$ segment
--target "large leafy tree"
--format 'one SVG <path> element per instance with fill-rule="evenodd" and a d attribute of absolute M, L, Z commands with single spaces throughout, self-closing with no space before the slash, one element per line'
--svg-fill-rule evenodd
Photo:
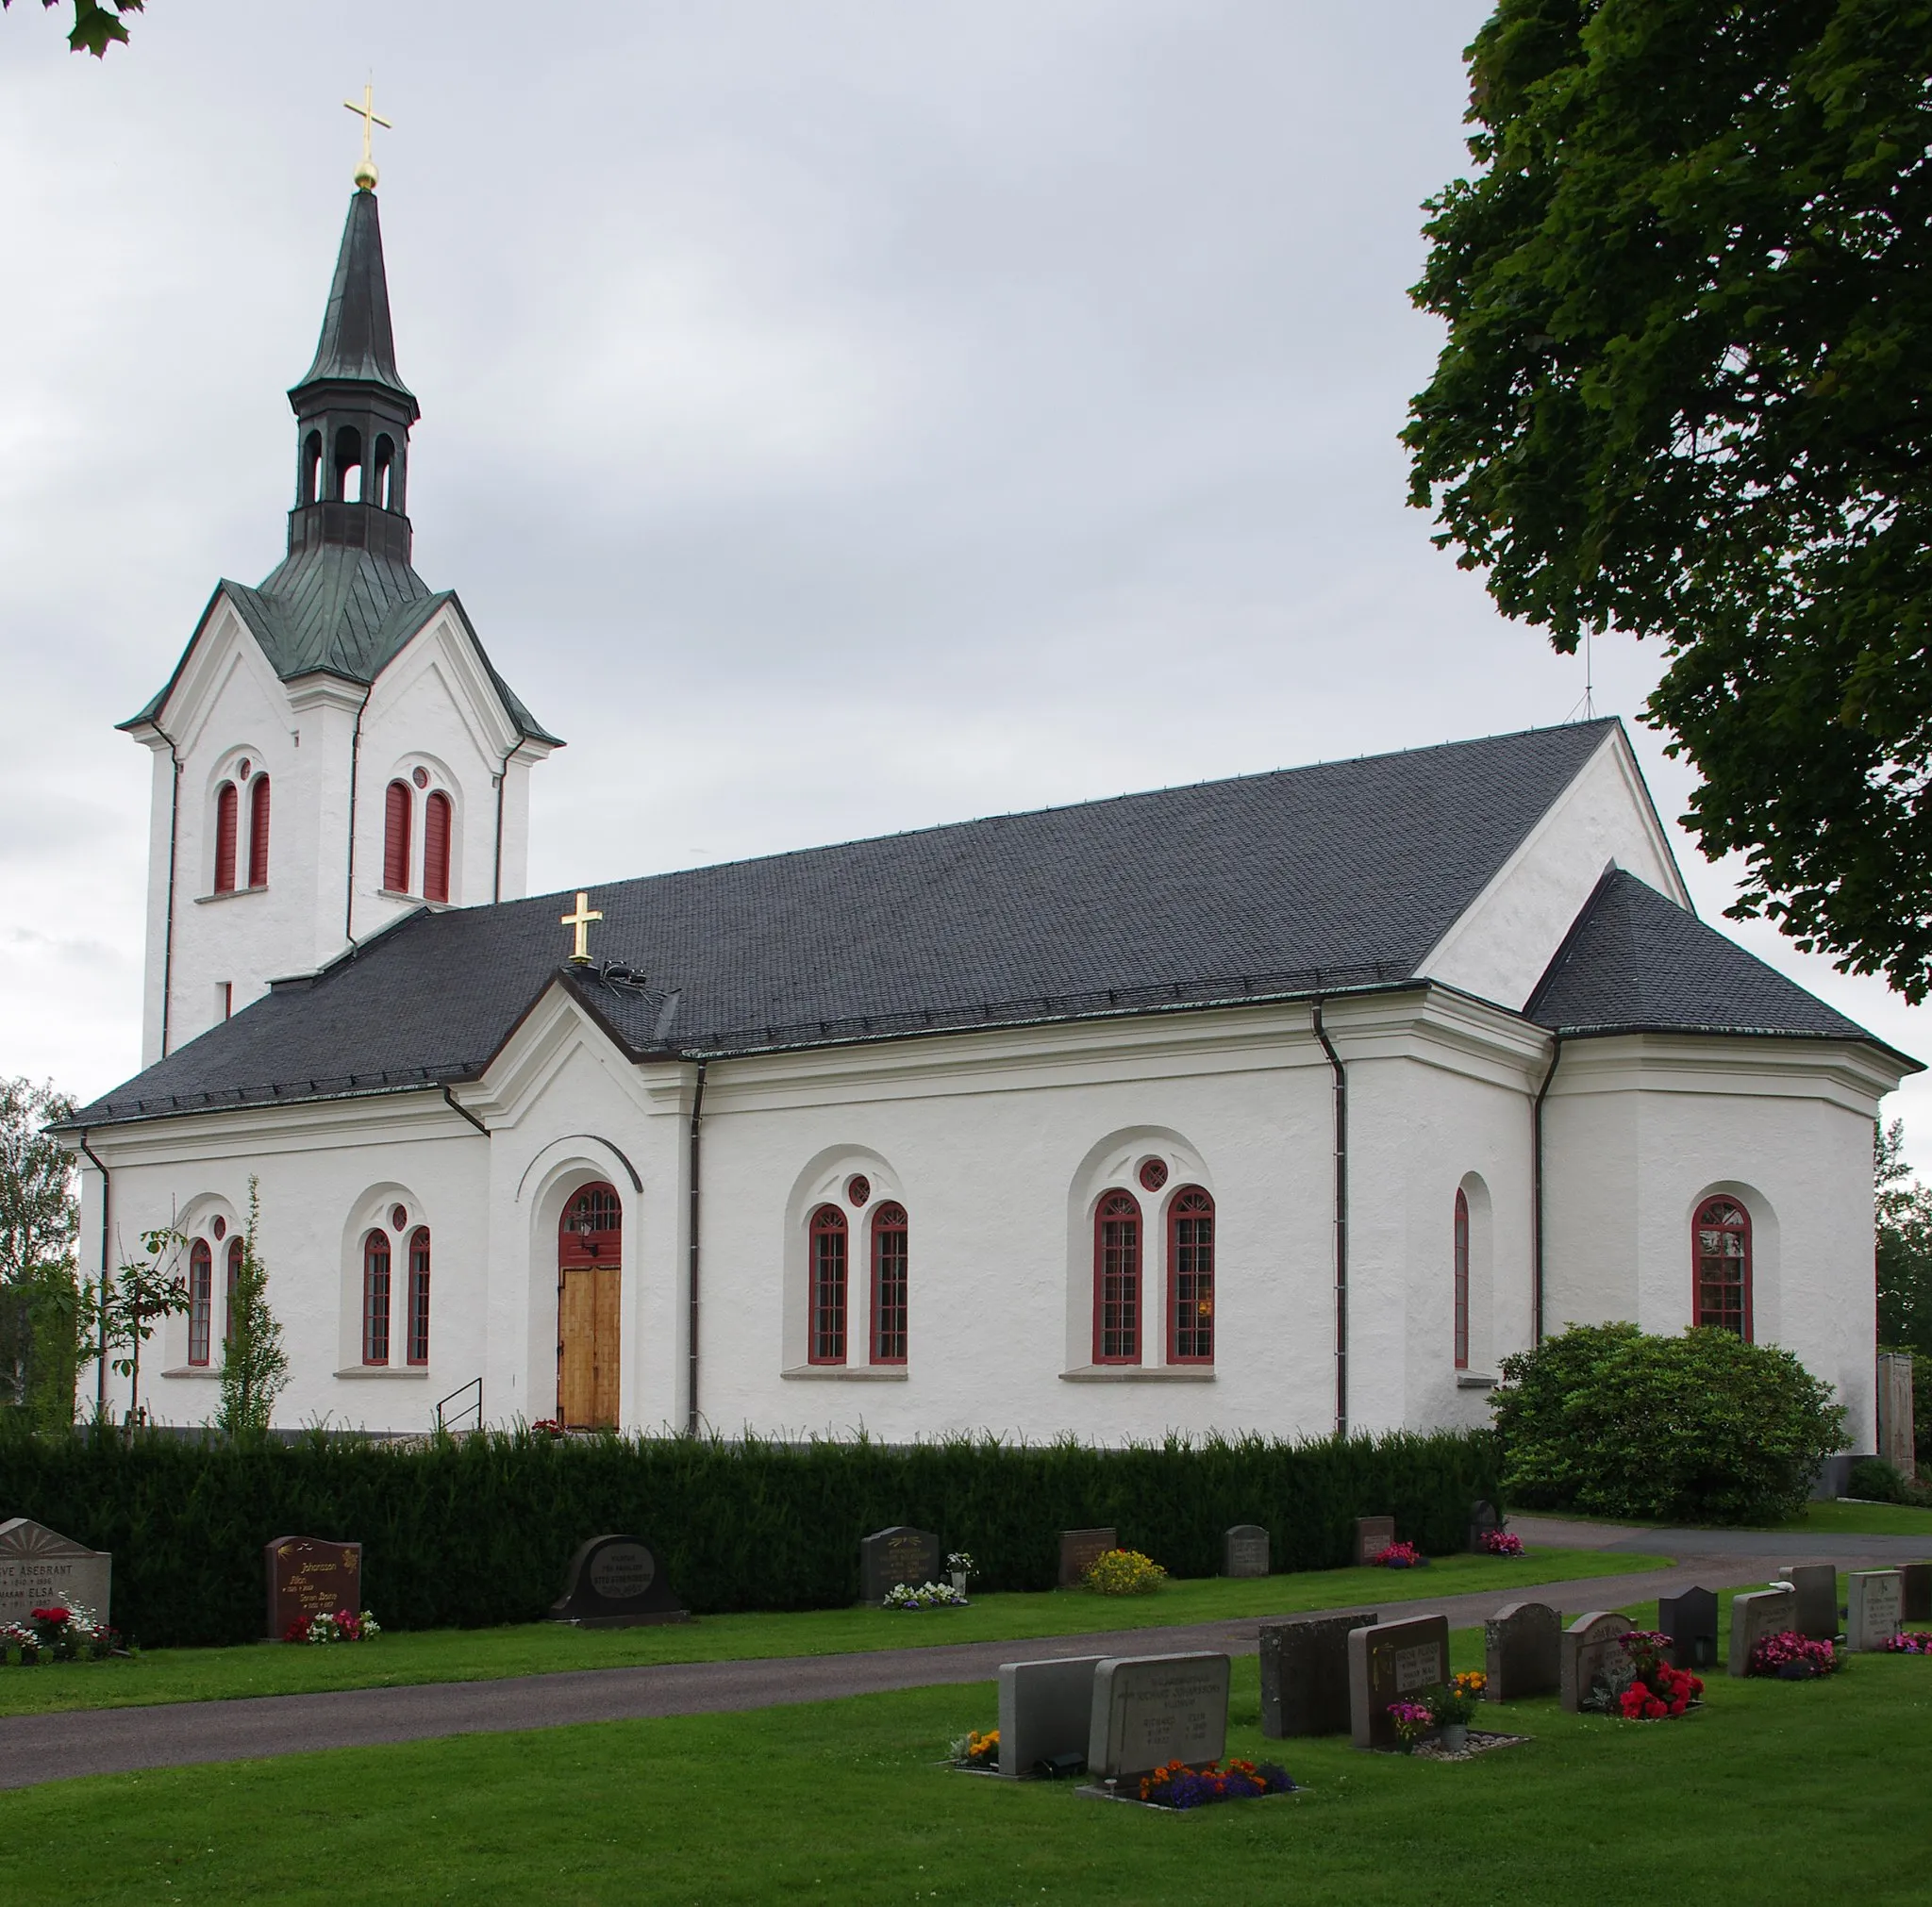
<path fill-rule="evenodd" d="M 1704 776 L 1688 819 L 1707 854 L 1747 857 L 1739 916 L 1769 915 L 1797 940 L 1922 1000 L 1932 987 L 1932 0 L 1503 0 L 1470 49 L 1474 171 L 1428 204 L 1430 254 L 1414 298 L 1450 327 L 1433 379 L 1411 406 L 1412 503 L 1438 511 L 1441 534 L 1507 613 L 1546 628 L 1558 651 L 1611 627 L 1662 642 L 1671 663 L 1645 711 Z"/>
<path fill-rule="evenodd" d="M 104 58 L 109 44 L 117 41 L 125 43 L 128 39 L 128 30 L 119 16 L 143 10 L 143 0 L 64 0 L 73 11 L 73 25 L 67 37 L 72 51 L 92 53 L 97 58 Z M 44 8 L 51 10 L 63 4 L 63 0 L 41 0 Z M 13 0 L 0 0 L 0 9 L 9 8 Z"/>

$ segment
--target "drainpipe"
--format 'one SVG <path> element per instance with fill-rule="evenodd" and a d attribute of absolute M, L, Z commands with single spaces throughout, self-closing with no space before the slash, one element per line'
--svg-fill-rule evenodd
<path fill-rule="evenodd" d="M 359 755 L 360 730 L 368 698 L 366 694 L 363 703 L 358 706 L 352 736 L 351 767 L 348 806 L 347 873 L 345 899 L 344 939 L 350 947 L 354 948 L 353 922 L 355 837 Z"/>
<path fill-rule="evenodd" d="M 100 1254 L 101 1302 L 97 1306 L 98 1341 L 97 1350 L 96 1417 L 104 1419 L 107 1408 L 106 1386 L 108 1366 L 106 1301 L 108 1286 L 110 1229 L 110 1179 L 108 1168 L 91 1149 L 86 1129 L 82 1129 L 79 1142 L 81 1151 L 100 1173 L 102 1184 Z"/>
<path fill-rule="evenodd" d="M 689 1292 L 688 1434 L 695 1439 L 700 1426 L 699 1389 L 701 1119 L 708 1061 L 700 1058 L 696 1063 L 695 1086 L 689 1126 L 689 1252 L 688 1273 Z"/>
<path fill-rule="evenodd" d="M 492 903 L 501 902 L 501 883 L 505 809 L 505 799 L 508 765 L 517 747 L 521 745 L 519 740 L 503 758 L 496 778 L 496 804 L 492 890 Z"/>
<path fill-rule="evenodd" d="M 182 770 L 182 763 L 176 745 L 157 721 L 152 725 L 169 747 L 173 768 L 166 913 L 164 935 L 163 991 L 159 1049 L 161 1058 L 168 1056 L 171 1023 L 172 967 L 176 885 L 179 797 Z"/>
<path fill-rule="evenodd" d="M 1533 1280 L 1533 1345 L 1541 1345 L 1545 1330 L 1544 1185 L 1543 1108 L 1562 1050 L 1563 1036 L 1559 1030 L 1554 1033 L 1549 1064 L 1533 1104 L 1532 1214 Z"/>
<path fill-rule="evenodd" d="M 1344 1067 L 1324 1028 L 1322 999 L 1318 996 L 1312 1002 L 1312 1029 L 1326 1056 L 1333 1074 L 1335 1316 L 1334 1325 L 1336 1378 L 1335 1434 L 1340 1438 L 1348 1434 L 1348 1274 L 1347 1081 Z"/>

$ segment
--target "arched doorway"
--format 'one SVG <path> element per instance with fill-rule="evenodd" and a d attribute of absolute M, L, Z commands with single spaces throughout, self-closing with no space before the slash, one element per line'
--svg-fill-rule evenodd
<path fill-rule="evenodd" d="M 617 1195 L 610 1184 L 599 1182 L 584 1186 L 568 1198 L 559 1223 L 558 1387 L 559 1418 L 571 1428 L 614 1427 L 618 1423 L 622 1229 L 622 1211 Z"/>

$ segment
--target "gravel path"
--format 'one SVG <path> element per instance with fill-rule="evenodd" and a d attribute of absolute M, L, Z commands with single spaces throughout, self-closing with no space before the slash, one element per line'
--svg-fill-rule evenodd
<path fill-rule="evenodd" d="M 38 1715 L 0 1719 L 0 1789 L 76 1777 L 486 1733 L 504 1733 L 642 1717 L 742 1711 L 900 1689 L 989 1681 L 1002 1662 L 1092 1654 L 1139 1654 L 1200 1650 L 1255 1653 L 1260 1617 L 1178 1626 L 810 1657 L 635 1667 L 506 1679 Z M 1548 1600 L 1571 1614 L 1650 1600 L 1698 1584 L 1715 1590 L 1766 1580 L 1766 1559 L 1829 1558 L 1843 1567 L 1881 1566 L 1932 1548 L 1915 1539 L 1849 1536 L 1825 1541 L 1709 1532 L 1659 1533 L 1512 1517 L 1511 1526 L 1534 1542 L 1673 1555 L 1681 1559 L 1668 1568 L 1547 1584 L 1536 1582 L 1533 1556 L 1513 1590 L 1382 1602 L 1385 1617 L 1441 1612 L 1455 1628 L 1474 1625 L 1509 1600 Z M 1295 1615 L 1342 1614 L 1363 1605 L 1351 1603 Z"/>

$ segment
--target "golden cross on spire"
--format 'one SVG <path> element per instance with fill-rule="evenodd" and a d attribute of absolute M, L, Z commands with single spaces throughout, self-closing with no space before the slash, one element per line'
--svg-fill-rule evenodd
<path fill-rule="evenodd" d="M 365 84 L 360 105 L 350 99 L 343 102 L 345 108 L 358 115 L 363 120 L 363 142 L 362 157 L 353 174 L 355 184 L 360 191 L 373 191 L 378 180 L 378 173 L 373 159 L 373 127 L 378 124 L 392 130 L 392 123 L 375 112 L 373 106 L 373 83 Z"/>
<path fill-rule="evenodd" d="M 603 920 L 602 912 L 590 910 L 588 906 L 589 894 L 580 890 L 576 896 L 576 905 L 574 913 L 560 918 L 559 923 L 574 929 L 575 937 L 574 949 L 570 958 L 570 965 L 590 965 L 588 939 L 590 923 Z"/>

